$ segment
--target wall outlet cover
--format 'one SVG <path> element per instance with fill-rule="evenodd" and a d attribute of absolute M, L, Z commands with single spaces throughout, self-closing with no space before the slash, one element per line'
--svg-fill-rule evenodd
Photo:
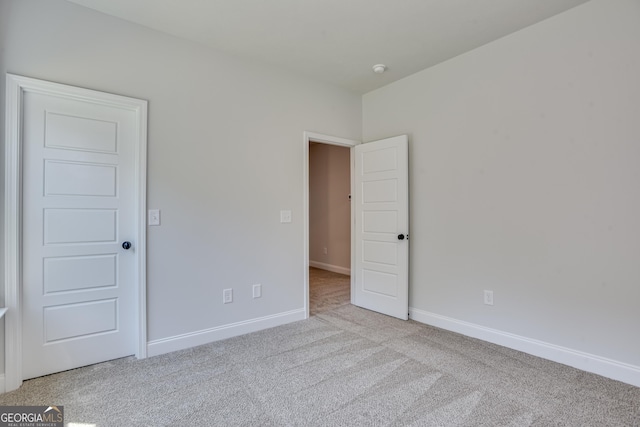
<path fill-rule="evenodd" d="M 261 296 L 261 284 L 254 284 L 253 287 L 253 298 L 260 298 Z"/>
<path fill-rule="evenodd" d="M 292 214 L 291 210 L 281 210 L 280 213 L 280 222 L 283 223 L 291 223 L 292 221 Z"/>
<path fill-rule="evenodd" d="M 224 289 L 223 292 L 223 304 L 233 303 L 233 290 L 231 289 Z"/>
<path fill-rule="evenodd" d="M 148 225 L 151 226 L 159 226 L 160 224 L 160 210 L 158 209 L 150 209 L 148 212 Z"/>
<path fill-rule="evenodd" d="M 484 304 L 489 305 L 494 305 L 493 302 L 493 291 L 489 290 L 484 290 Z"/>

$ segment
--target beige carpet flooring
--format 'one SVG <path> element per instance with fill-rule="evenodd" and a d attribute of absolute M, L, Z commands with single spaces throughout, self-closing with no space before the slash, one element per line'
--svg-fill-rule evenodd
<path fill-rule="evenodd" d="M 309 308 L 311 316 L 331 310 L 350 303 L 350 276 L 336 273 L 312 267 L 309 268 Z"/>
<path fill-rule="evenodd" d="M 298 322 L 185 350 L 141 360 L 126 358 L 26 381 L 19 390 L 0 395 L 0 405 L 63 405 L 68 426 L 462 426 L 638 426 L 640 422 L 640 388 L 634 387 L 515 351 L 410 321 L 401 321 L 347 304 Z"/>

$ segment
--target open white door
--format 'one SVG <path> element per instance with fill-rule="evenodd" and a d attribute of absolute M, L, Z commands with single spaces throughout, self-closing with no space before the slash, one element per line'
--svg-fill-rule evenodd
<path fill-rule="evenodd" d="M 355 305 L 405 320 L 408 319 L 408 192 L 408 137 L 403 135 L 395 137 L 359 145 L 355 147 L 355 266 L 355 293 L 353 301 Z"/>

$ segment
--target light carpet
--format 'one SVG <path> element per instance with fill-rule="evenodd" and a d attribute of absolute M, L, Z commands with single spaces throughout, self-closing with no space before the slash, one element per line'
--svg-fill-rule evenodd
<path fill-rule="evenodd" d="M 350 276 L 312 267 L 309 267 L 309 310 L 311 316 L 327 311 L 331 310 L 350 303 Z"/>
<path fill-rule="evenodd" d="M 355 307 L 346 305 L 302 321 L 190 349 L 141 360 L 126 358 L 26 381 L 20 389 L 0 396 L 0 405 L 64 405 L 66 422 L 100 426 L 638 426 L 640 422 L 640 388 L 635 387 L 485 342 L 410 321 L 406 322 Z"/>

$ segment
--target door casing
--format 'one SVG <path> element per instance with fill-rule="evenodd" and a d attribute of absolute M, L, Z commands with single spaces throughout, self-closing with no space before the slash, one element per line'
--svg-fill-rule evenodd
<path fill-rule="evenodd" d="M 16 390 L 22 383 L 22 303 L 21 299 L 22 237 L 22 139 L 21 131 L 22 123 L 22 101 L 24 92 L 30 92 L 60 96 L 135 111 L 138 131 L 135 150 L 135 196 L 137 202 L 135 208 L 137 249 L 136 254 L 135 283 L 137 290 L 136 316 L 138 320 L 136 325 L 138 341 L 135 357 L 145 359 L 147 350 L 146 303 L 146 198 L 147 144 L 147 101 L 86 89 L 10 74 L 6 76 L 5 163 L 4 249 L 5 283 L 5 305 L 8 309 L 5 318 L 5 391 Z"/>

